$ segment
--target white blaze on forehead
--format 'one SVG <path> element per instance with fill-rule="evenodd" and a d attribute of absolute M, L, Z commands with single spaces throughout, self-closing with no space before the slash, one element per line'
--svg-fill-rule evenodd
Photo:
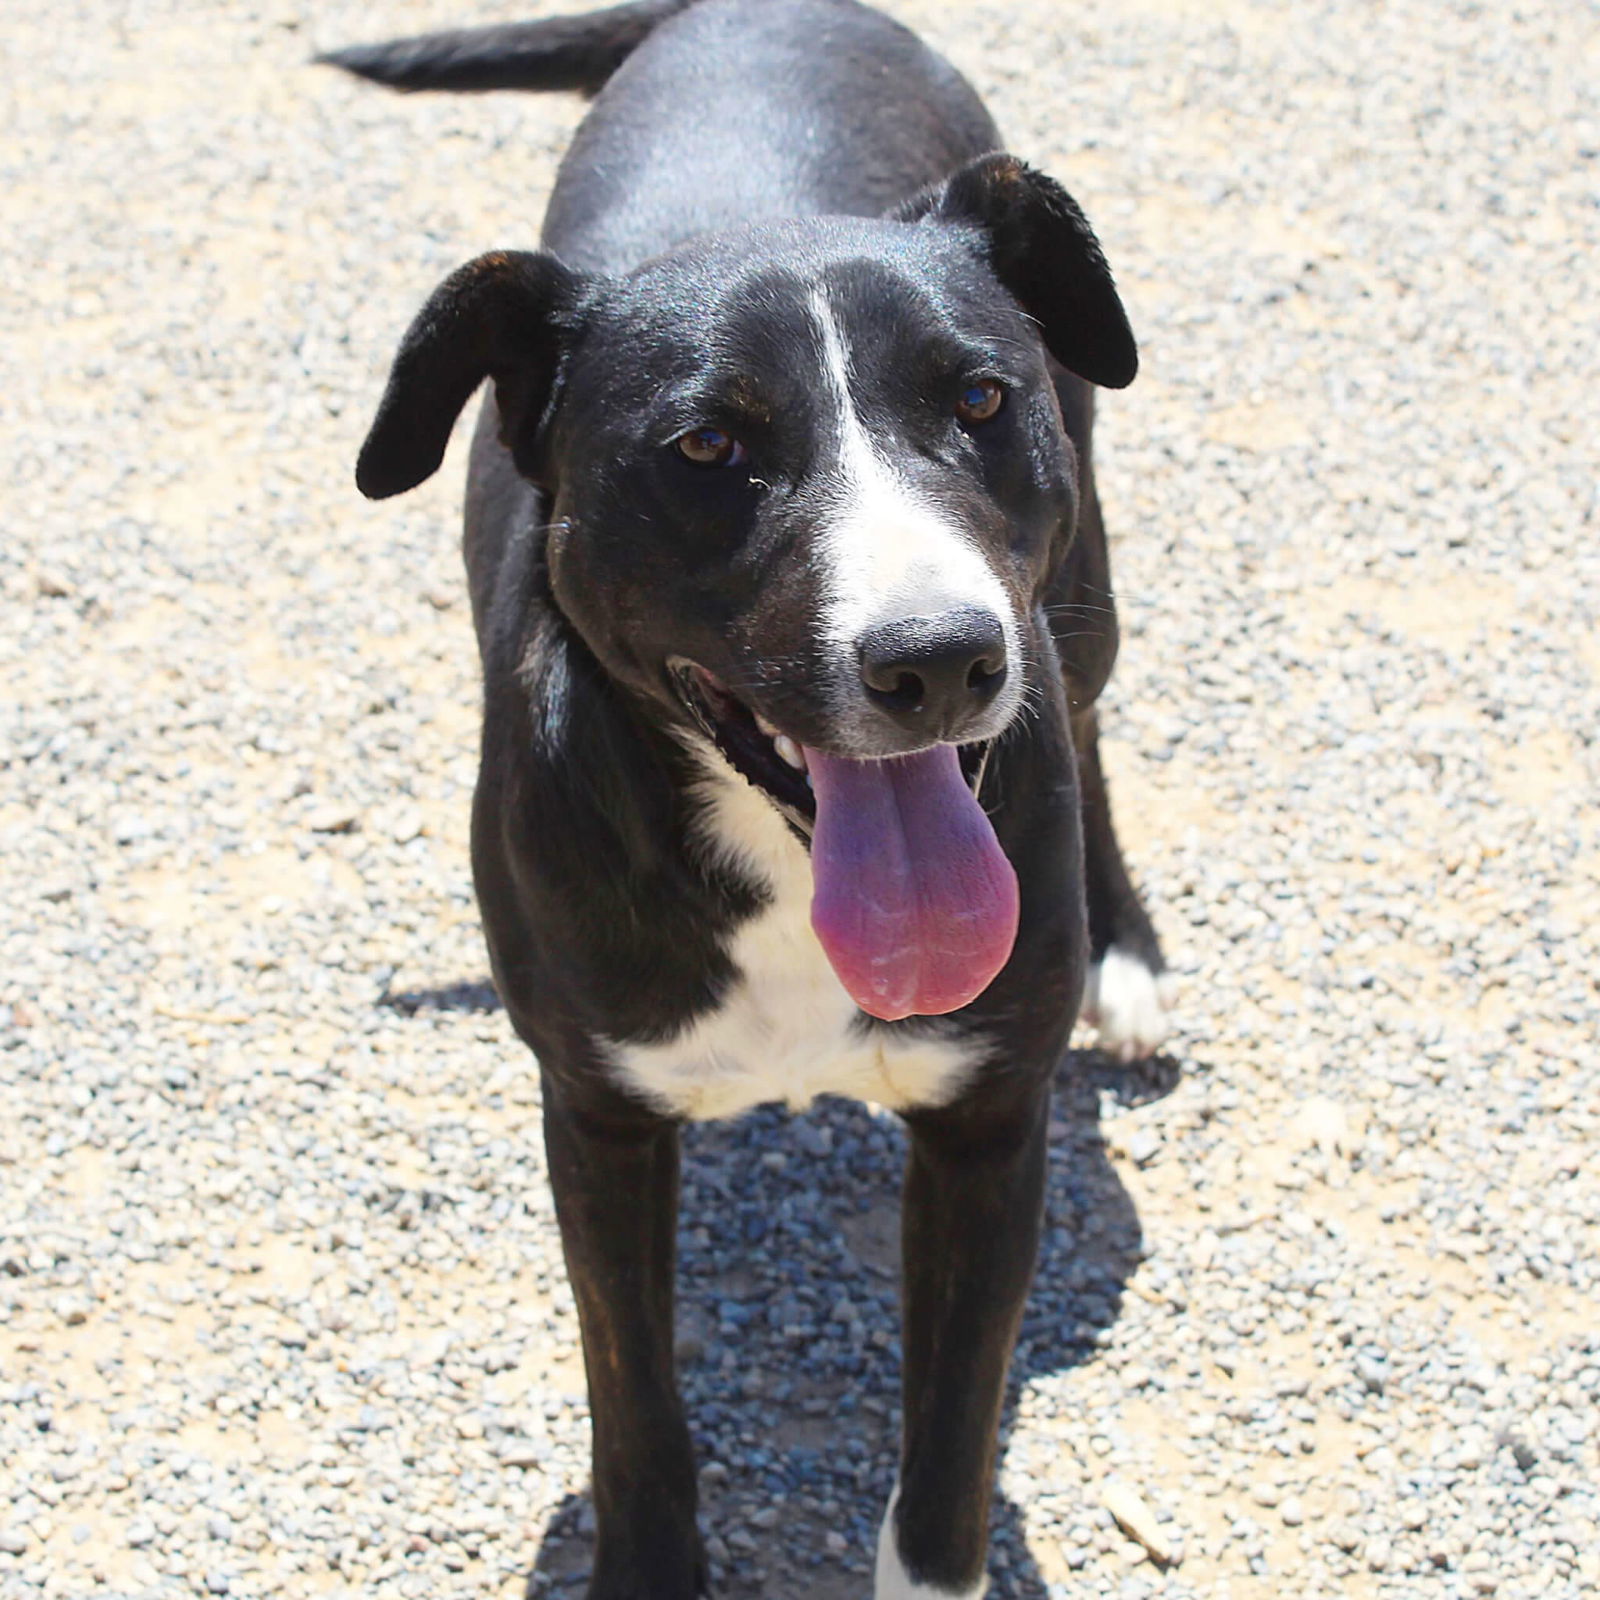
<path fill-rule="evenodd" d="M 819 330 L 823 367 L 837 418 L 838 454 L 831 473 L 836 485 L 836 500 L 820 530 L 820 552 L 826 574 L 821 626 L 827 640 L 854 662 L 858 639 L 869 627 L 903 618 L 933 616 L 952 608 L 978 605 L 990 610 L 1001 620 L 1008 656 L 1017 659 L 1017 638 L 1010 599 L 1000 579 L 973 539 L 945 511 L 918 494 L 896 469 L 892 455 L 877 446 L 856 409 L 850 388 L 851 356 L 833 310 L 819 291 L 811 303 Z"/>

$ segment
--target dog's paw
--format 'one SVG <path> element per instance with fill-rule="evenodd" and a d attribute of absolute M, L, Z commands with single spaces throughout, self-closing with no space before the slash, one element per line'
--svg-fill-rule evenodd
<path fill-rule="evenodd" d="M 1098 1031 L 1100 1048 L 1121 1062 L 1134 1063 L 1155 1054 L 1170 1032 L 1167 1008 L 1174 988 L 1172 974 L 1153 972 L 1143 959 L 1114 944 L 1100 961 L 1090 968 L 1081 1013 L 1082 1019 Z"/>
<path fill-rule="evenodd" d="M 899 1492 L 898 1484 L 892 1494 L 880 1531 L 873 1594 L 873 1600 L 983 1600 L 989 1584 L 986 1576 L 970 1589 L 955 1591 L 930 1586 L 914 1580 L 907 1571 L 898 1550 L 894 1524 Z"/>

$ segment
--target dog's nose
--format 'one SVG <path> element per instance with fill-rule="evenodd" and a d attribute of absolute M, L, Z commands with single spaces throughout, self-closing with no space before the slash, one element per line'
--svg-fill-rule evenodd
<path fill-rule="evenodd" d="M 978 714 L 989 706 L 1005 681 L 1007 668 L 1005 634 L 999 617 L 984 607 L 966 605 L 932 615 L 899 619 L 870 628 L 858 641 L 861 677 L 868 699 L 898 725 L 939 739 L 959 739 Z"/>

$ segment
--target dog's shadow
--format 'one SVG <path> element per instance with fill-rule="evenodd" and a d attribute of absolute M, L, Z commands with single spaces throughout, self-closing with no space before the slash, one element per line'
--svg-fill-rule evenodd
<path fill-rule="evenodd" d="M 718 1600 L 868 1600 L 879 1523 L 895 1476 L 899 1414 L 898 1260 L 899 1194 L 906 1139 L 896 1118 L 830 1098 L 802 1117 L 764 1108 L 735 1123 L 694 1126 L 686 1132 L 680 1243 L 678 1336 L 680 1376 L 701 1465 L 702 1512 Z M 1120 1069 L 1095 1052 L 1072 1052 L 1058 1074 L 1052 1122 L 1045 1239 L 1013 1367 L 1003 1431 L 1009 1438 L 1017 1396 L 1030 1380 L 1086 1363 L 1119 1314 L 1124 1287 L 1139 1258 L 1142 1232 L 1134 1205 L 1111 1164 L 1100 1124 L 1101 1094 L 1108 1091 L 1126 1105 L 1161 1098 L 1177 1083 L 1170 1062 Z M 582 1596 L 592 1550 L 592 1512 L 587 1493 L 569 1496 L 550 1521 L 526 1590 L 536 1600 Z M 1021 1507 L 1002 1496 L 997 1500 L 990 1563 L 992 1600 L 1042 1600 L 1050 1592 L 1026 1544 Z"/>

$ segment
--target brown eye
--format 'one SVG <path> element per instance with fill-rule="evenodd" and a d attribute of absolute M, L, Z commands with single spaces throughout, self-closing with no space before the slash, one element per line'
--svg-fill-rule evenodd
<path fill-rule="evenodd" d="M 743 444 L 718 428 L 707 427 L 693 430 L 675 440 L 675 447 L 684 459 L 695 465 L 705 467 L 723 467 L 741 464 L 747 459 L 747 452 Z"/>
<path fill-rule="evenodd" d="M 998 381 L 991 379 L 978 379 L 966 386 L 956 407 L 956 415 L 964 425 L 980 424 L 992 419 L 1001 409 L 1005 395 L 1005 389 Z"/>

